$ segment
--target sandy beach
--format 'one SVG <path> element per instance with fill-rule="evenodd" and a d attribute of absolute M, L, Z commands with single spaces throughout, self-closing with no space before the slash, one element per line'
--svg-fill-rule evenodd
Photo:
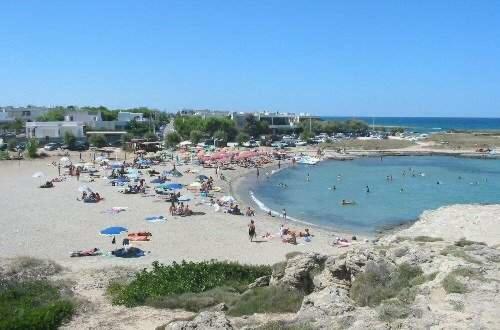
<path fill-rule="evenodd" d="M 237 216 L 215 211 L 213 207 L 201 203 L 199 195 L 188 203 L 192 210 L 205 213 L 188 217 L 170 216 L 168 210 L 170 204 L 154 197 L 154 191 L 144 195 L 124 195 L 102 178 L 89 183 L 84 174 L 78 182 L 76 177 L 67 177 L 67 181 L 56 183 L 53 189 L 38 189 L 39 179 L 32 178 L 33 173 L 41 171 L 49 178 L 57 177 L 57 169 L 49 163 L 59 160 L 59 156 L 44 159 L 2 162 L 0 174 L 0 206 L 2 210 L 0 245 L 4 253 L 4 257 L 29 256 L 52 259 L 59 263 L 72 269 L 93 268 L 120 265 L 141 268 L 149 265 L 155 260 L 165 263 L 184 260 L 207 260 L 212 259 L 229 260 L 255 264 L 270 264 L 282 260 L 286 253 L 293 251 L 318 251 L 333 253 L 339 250 L 329 245 L 335 233 L 316 228 L 310 229 L 315 236 L 310 244 L 299 241 L 299 245 L 283 244 L 279 237 L 254 243 L 249 243 L 247 226 L 251 218 L 256 222 L 258 238 L 266 233 L 278 234 L 281 220 L 271 217 L 256 209 L 256 217 Z M 149 252 L 145 257 L 131 260 L 105 256 L 82 258 L 69 258 L 70 251 L 97 248 L 109 252 L 117 246 L 121 246 L 121 236 L 117 237 L 117 245 L 113 246 L 110 238 L 99 235 L 99 231 L 109 226 L 125 226 L 131 231 L 148 231 L 154 234 L 150 242 L 134 242 L 133 245 Z M 82 203 L 75 199 L 80 196 L 77 188 L 82 185 L 87 185 L 104 196 L 105 200 L 95 204 Z M 224 188 L 222 193 L 214 193 L 216 198 L 228 194 L 228 182 L 245 174 L 246 169 L 238 168 L 233 171 L 224 171 L 228 181 L 215 180 L 215 185 Z M 171 181 L 189 185 L 198 174 L 215 177 L 215 169 L 204 169 L 198 166 L 199 173 L 187 175 Z M 165 223 L 150 223 L 145 220 L 145 216 L 162 215 L 168 217 Z M 129 208 L 125 211 L 115 215 L 105 211 L 117 206 Z M 196 170 L 197 166 L 184 165 L 177 168 L 183 173 L 187 168 Z M 154 166 L 159 171 L 172 169 L 172 165 Z M 303 230 L 302 225 L 289 223 L 291 229 Z M 246 204 L 239 207 L 245 210 Z"/>

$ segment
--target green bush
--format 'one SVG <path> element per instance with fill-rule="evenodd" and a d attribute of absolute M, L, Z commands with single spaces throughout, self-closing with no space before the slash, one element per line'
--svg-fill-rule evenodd
<path fill-rule="evenodd" d="M 439 237 L 422 236 L 418 236 L 414 238 L 414 241 L 419 242 L 432 242 L 443 241 L 443 239 Z"/>
<path fill-rule="evenodd" d="M 186 293 L 175 295 L 146 298 L 145 304 L 156 308 L 177 309 L 183 309 L 189 311 L 197 312 L 220 303 L 224 303 L 227 305 L 231 305 L 237 300 L 240 295 L 238 291 L 230 287 L 220 287 L 199 293 Z"/>
<path fill-rule="evenodd" d="M 412 266 L 406 263 L 400 265 L 392 271 L 389 266 L 383 263 L 378 264 L 372 263 L 367 264 L 365 272 L 359 275 L 355 280 L 352 285 L 350 294 L 352 299 L 360 306 L 377 306 L 383 301 L 390 298 L 399 297 L 401 301 L 409 303 L 414 300 L 415 292 L 413 289 L 414 285 L 412 281 L 423 274 L 421 268 L 417 266 Z"/>
<path fill-rule="evenodd" d="M 192 143 L 195 144 L 199 143 L 200 141 L 203 136 L 203 132 L 202 132 L 198 130 L 194 130 L 190 132 L 189 138 Z"/>
<path fill-rule="evenodd" d="M 479 264 L 483 263 L 482 262 L 476 258 L 475 258 L 467 253 L 461 248 L 459 246 L 453 245 L 449 245 L 451 246 L 448 246 L 440 252 L 440 254 L 446 256 L 450 255 L 456 257 L 456 258 L 460 258 L 470 263 Z"/>
<path fill-rule="evenodd" d="M 454 274 L 450 273 L 443 279 L 442 284 L 443 287 L 447 293 L 463 293 L 467 292 L 466 287 L 463 283 L 458 280 Z"/>
<path fill-rule="evenodd" d="M 100 148 L 105 147 L 107 144 L 107 142 L 103 134 L 96 134 L 96 135 L 92 135 L 89 140 L 90 144 L 94 145 L 95 147 Z"/>
<path fill-rule="evenodd" d="M 152 263 L 153 268 L 149 271 L 145 269 L 137 274 L 135 278 L 131 283 L 124 285 L 113 284 L 108 291 L 112 297 L 113 304 L 122 304 L 130 307 L 144 304 L 148 298 L 166 296 L 187 293 L 200 293 L 218 287 L 225 286 L 229 286 L 240 289 L 252 283 L 256 278 L 272 274 L 270 266 L 259 266 L 241 265 L 237 263 L 212 261 L 206 262 L 187 262 L 183 261 L 180 264 L 175 262 L 171 265 L 164 265 L 157 262 Z"/>
<path fill-rule="evenodd" d="M 9 160 L 10 158 L 10 156 L 8 152 L 3 150 L 0 150 L 0 160 Z"/>
<path fill-rule="evenodd" d="M 0 329 L 57 329 L 62 322 L 70 317 L 74 311 L 74 307 L 71 301 L 62 298 L 57 288 L 53 286 L 46 281 L 34 281 L 30 282 L 16 282 L 0 283 Z"/>
<path fill-rule="evenodd" d="M 487 245 L 483 242 L 479 242 L 467 240 L 465 238 L 461 238 L 460 240 L 455 242 L 455 246 L 463 247 L 472 245 L 476 244 L 481 245 Z"/>
<path fill-rule="evenodd" d="M 300 291 L 277 286 L 271 286 L 267 287 L 262 287 L 249 290 L 242 295 L 228 310 L 228 314 L 233 316 L 250 315 L 256 313 L 294 313 L 299 310 L 304 296 Z"/>
<path fill-rule="evenodd" d="M 36 158 L 39 145 L 37 140 L 33 138 L 31 139 L 29 139 L 26 144 L 26 151 L 29 157 L 32 158 Z"/>
<path fill-rule="evenodd" d="M 397 299 L 389 299 L 391 300 L 384 301 L 377 309 L 378 314 L 380 319 L 383 321 L 389 322 L 395 319 L 406 318 L 410 314 L 410 310 L 408 306 Z"/>
<path fill-rule="evenodd" d="M 70 147 L 74 146 L 76 142 L 76 138 L 74 134 L 68 131 L 66 132 L 65 132 L 63 137 L 64 141 L 64 145 L 65 144 Z"/>
<path fill-rule="evenodd" d="M 175 147 L 177 144 L 181 142 L 181 138 L 179 134 L 175 132 L 173 132 L 166 135 L 165 145 L 167 148 L 171 147 Z"/>

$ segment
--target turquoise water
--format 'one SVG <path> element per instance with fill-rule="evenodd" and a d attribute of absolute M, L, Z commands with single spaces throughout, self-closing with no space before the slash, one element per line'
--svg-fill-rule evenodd
<path fill-rule="evenodd" d="M 489 160 L 471 159 L 441 156 L 406 156 L 400 157 L 368 158 L 362 158 L 351 161 L 325 161 L 315 166 L 299 165 L 285 169 L 273 175 L 268 179 L 262 179 L 252 187 L 255 197 L 271 209 L 279 211 L 285 207 L 289 216 L 324 226 L 358 231 L 369 232 L 389 226 L 415 220 L 425 210 L 458 203 L 500 203 L 500 160 Z M 341 206 L 342 199 L 356 201 L 355 205 Z M 392 174 L 392 181 L 386 179 Z M 366 192 L 367 185 L 371 192 Z M 310 181 L 306 180 L 308 172 Z M 331 189 L 335 184 L 336 190 Z M 283 187 L 280 183 L 288 185 Z"/>

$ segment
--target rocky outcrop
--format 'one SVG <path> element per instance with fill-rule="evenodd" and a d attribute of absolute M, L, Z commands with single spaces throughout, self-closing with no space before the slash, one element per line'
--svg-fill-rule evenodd
<path fill-rule="evenodd" d="M 331 285 L 319 291 L 314 292 L 304 298 L 301 308 L 298 313 L 298 317 L 302 319 L 317 319 L 326 316 L 337 316 L 353 310 L 354 306 L 352 301 L 349 297 L 349 291 L 344 288 L 335 285 Z"/>
<path fill-rule="evenodd" d="M 265 276 L 257 278 L 252 284 L 248 285 L 248 289 L 252 289 L 257 287 L 261 287 L 268 286 L 270 282 L 271 278 L 271 276 Z"/>
<path fill-rule="evenodd" d="M 305 292 L 310 292 L 314 289 L 313 280 L 314 275 L 320 273 L 324 267 L 324 263 L 327 258 L 326 256 L 318 253 L 307 253 L 298 255 L 288 260 L 284 271 L 273 272 L 270 282 L 271 285 L 280 285 L 295 289 L 301 290 Z"/>
<path fill-rule="evenodd" d="M 201 312 L 191 321 L 177 321 L 166 325 L 165 329 L 172 330 L 200 330 L 204 329 L 223 330 L 230 330 L 234 329 L 231 323 L 223 312 Z"/>

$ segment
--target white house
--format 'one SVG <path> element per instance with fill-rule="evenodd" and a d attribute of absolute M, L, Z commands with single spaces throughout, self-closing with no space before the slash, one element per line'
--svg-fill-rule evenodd
<path fill-rule="evenodd" d="M 118 114 L 117 120 L 120 121 L 128 122 L 132 121 L 136 121 L 141 122 L 146 120 L 143 117 L 143 113 L 139 113 L 127 112 L 120 111 Z"/>
<path fill-rule="evenodd" d="M 29 138 L 45 139 L 50 138 L 56 139 L 63 138 L 65 133 L 68 132 L 72 133 L 77 139 L 85 137 L 84 132 L 84 123 L 80 122 L 62 121 L 56 122 L 26 122 L 26 137 Z"/>

